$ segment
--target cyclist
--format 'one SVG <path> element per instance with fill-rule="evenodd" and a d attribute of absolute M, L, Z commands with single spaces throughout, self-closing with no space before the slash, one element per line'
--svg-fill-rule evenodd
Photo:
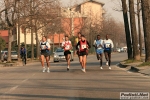
<path fill-rule="evenodd" d="M 62 42 L 62 47 L 64 50 L 64 54 L 67 62 L 68 68 L 67 66 L 67 71 L 69 71 L 70 65 L 70 57 L 71 53 L 70 50 L 72 49 L 72 45 L 70 39 L 69 41 L 68 36 L 65 36 L 65 40 L 66 41 Z"/>
<path fill-rule="evenodd" d="M 114 46 L 112 40 L 108 38 L 110 37 L 107 35 L 106 34 L 106 38 L 103 43 L 104 43 L 104 52 L 106 61 L 106 65 L 109 65 L 109 69 L 111 69 L 110 65 L 111 63 L 111 50 Z"/>
<path fill-rule="evenodd" d="M 103 69 L 102 66 L 103 52 L 103 41 L 100 37 L 100 35 L 97 35 L 97 38 L 94 42 L 93 46 L 95 47 L 96 51 L 97 59 L 100 60 L 100 69 Z"/>
<path fill-rule="evenodd" d="M 25 66 L 26 64 L 26 48 L 25 50 L 24 46 L 22 46 L 20 52 L 20 56 L 21 54 L 22 61 L 24 61 Z"/>
<path fill-rule="evenodd" d="M 50 52 L 49 54 L 50 50 L 50 45 L 47 41 L 47 39 L 45 35 L 44 37 L 43 35 L 42 40 L 40 43 L 41 57 L 41 63 L 43 68 L 43 72 L 47 71 L 46 70 L 45 66 L 44 65 L 44 57 L 46 60 L 47 66 L 47 70 L 48 74 L 50 71 L 50 67 L 49 69 L 50 65 L 49 58 Z"/>

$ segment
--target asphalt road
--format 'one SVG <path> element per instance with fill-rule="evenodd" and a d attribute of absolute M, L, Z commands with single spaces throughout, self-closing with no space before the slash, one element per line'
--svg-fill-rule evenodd
<path fill-rule="evenodd" d="M 83 73 L 79 64 L 77 57 L 75 57 L 75 61 L 71 62 L 71 67 L 69 72 L 66 71 L 66 62 L 53 63 L 52 61 L 51 66 L 51 72 L 49 73 L 42 73 L 42 69 L 40 63 L 38 62 L 33 63 L 26 66 L 16 67 L 6 67 L 0 68 L 0 100 L 119 100 L 120 96 L 120 92 L 150 92 L 150 78 L 142 75 L 138 73 L 134 73 L 128 72 L 116 66 L 116 64 L 123 60 L 127 57 L 125 53 L 117 53 L 112 55 L 112 70 L 109 70 L 107 66 L 105 64 L 105 59 L 104 62 L 104 68 L 102 71 L 99 67 L 99 63 L 96 59 L 96 55 L 92 55 L 88 56 L 87 67 L 87 73 Z"/>

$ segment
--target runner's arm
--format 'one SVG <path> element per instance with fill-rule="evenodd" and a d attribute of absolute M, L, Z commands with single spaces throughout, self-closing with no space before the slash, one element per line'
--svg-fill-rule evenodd
<path fill-rule="evenodd" d="M 111 39 L 111 48 L 114 48 L 114 45 Z"/>
<path fill-rule="evenodd" d="M 76 46 L 76 50 L 80 49 L 77 47 L 81 44 L 80 43 L 79 41 Z"/>
<path fill-rule="evenodd" d="M 47 41 L 46 45 L 46 49 L 49 50 L 50 50 L 50 45 Z"/>
<path fill-rule="evenodd" d="M 87 40 L 88 49 L 89 48 L 91 48 L 91 46 Z"/>
<path fill-rule="evenodd" d="M 94 40 L 93 47 L 97 47 L 94 45 L 96 44 L 96 40 Z"/>

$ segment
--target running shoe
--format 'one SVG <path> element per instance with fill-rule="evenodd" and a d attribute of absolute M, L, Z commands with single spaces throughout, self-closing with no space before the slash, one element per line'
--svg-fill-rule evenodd
<path fill-rule="evenodd" d="M 100 67 L 100 69 L 103 69 L 103 67 Z"/>
<path fill-rule="evenodd" d="M 67 71 L 69 71 L 69 68 L 67 68 Z"/>
<path fill-rule="evenodd" d="M 86 73 L 85 69 L 81 69 L 82 71 L 82 72 Z"/>
<path fill-rule="evenodd" d="M 108 61 L 106 61 L 106 65 L 108 65 Z"/>
<path fill-rule="evenodd" d="M 47 71 L 46 70 L 45 66 L 44 68 L 43 66 L 43 72 Z"/>
<path fill-rule="evenodd" d="M 111 70 L 111 67 L 108 68 Z"/>
<path fill-rule="evenodd" d="M 48 67 L 47 72 L 48 73 L 50 73 L 50 69 Z"/>

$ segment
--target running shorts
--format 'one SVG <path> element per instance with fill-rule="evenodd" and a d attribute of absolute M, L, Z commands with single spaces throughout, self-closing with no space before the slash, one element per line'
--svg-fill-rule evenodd
<path fill-rule="evenodd" d="M 83 56 L 88 54 L 87 53 L 86 51 L 81 51 L 83 52 L 79 52 L 79 56 Z"/>
<path fill-rule="evenodd" d="M 44 55 L 46 57 L 50 56 L 50 55 L 49 51 L 41 51 L 41 55 Z"/>
<path fill-rule="evenodd" d="M 96 49 L 96 53 L 98 54 L 102 54 L 104 52 L 103 49 Z"/>
<path fill-rule="evenodd" d="M 109 54 L 111 54 L 111 50 L 104 50 L 104 54 L 106 52 Z"/>
<path fill-rule="evenodd" d="M 67 49 L 64 53 L 65 57 L 66 56 L 69 54 L 70 54 L 72 53 L 68 50 Z"/>

